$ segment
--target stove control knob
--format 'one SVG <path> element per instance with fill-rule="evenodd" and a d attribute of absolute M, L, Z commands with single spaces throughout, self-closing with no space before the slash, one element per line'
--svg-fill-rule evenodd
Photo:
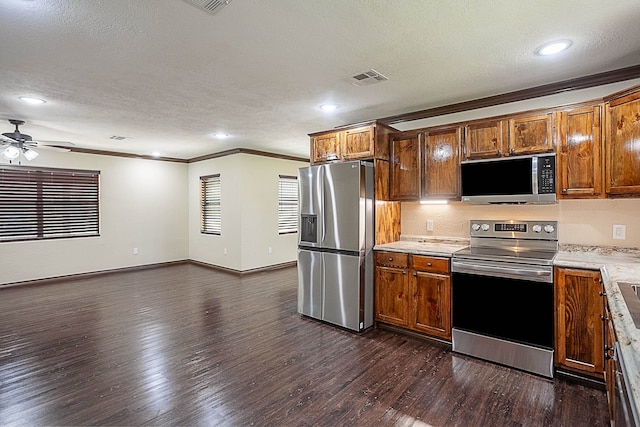
<path fill-rule="evenodd" d="M 540 233 L 542 230 L 542 226 L 538 224 L 536 224 L 532 226 L 532 228 L 533 232 L 538 233 Z"/>
<path fill-rule="evenodd" d="M 544 226 L 544 231 L 547 233 L 553 233 L 555 230 L 554 226 L 549 224 L 548 224 Z"/>
<path fill-rule="evenodd" d="M 485 223 L 484 225 L 483 223 L 481 227 L 482 231 L 487 231 L 491 228 L 490 227 L 489 225 Z"/>
<path fill-rule="evenodd" d="M 478 231 L 480 229 L 480 225 L 476 223 L 474 223 L 471 225 L 471 229 L 474 231 Z"/>

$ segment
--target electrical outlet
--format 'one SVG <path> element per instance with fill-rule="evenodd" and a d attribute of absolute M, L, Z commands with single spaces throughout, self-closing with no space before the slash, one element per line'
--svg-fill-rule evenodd
<path fill-rule="evenodd" d="M 133 253 L 134 255 L 138 255 L 139 251 L 138 252 L 138 248 L 133 248 Z"/>
<path fill-rule="evenodd" d="M 614 224 L 613 227 L 613 239 L 624 240 L 626 239 L 626 225 L 620 225 Z"/>
<path fill-rule="evenodd" d="M 227 248 L 224 248 L 223 253 L 225 255 L 229 254 L 228 253 L 228 252 Z"/>
<path fill-rule="evenodd" d="M 433 231 L 434 223 L 433 225 L 433 220 L 429 219 L 428 221 L 427 219 L 427 231 Z"/>
<path fill-rule="evenodd" d="M 268 247 L 268 253 L 271 254 L 272 254 L 272 247 Z"/>

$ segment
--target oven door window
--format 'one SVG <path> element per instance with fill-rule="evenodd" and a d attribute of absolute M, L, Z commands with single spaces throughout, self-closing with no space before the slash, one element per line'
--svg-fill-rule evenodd
<path fill-rule="evenodd" d="M 453 273 L 452 286 L 452 325 L 456 328 L 479 334 L 546 348 L 553 348 L 554 322 L 553 284 L 459 273 Z"/>

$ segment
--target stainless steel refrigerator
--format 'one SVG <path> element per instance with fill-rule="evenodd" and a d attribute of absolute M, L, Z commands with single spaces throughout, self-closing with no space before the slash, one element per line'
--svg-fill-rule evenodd
<path fill-rule="evenodd" d="M 374 231 L 374 170 L 372 162 L 352 161 L 300 168 L 298 173 L 299 195 L 298 295 L 298 313 L 355 331 L 361 331 L 373 325 L 373 259 Z"/>

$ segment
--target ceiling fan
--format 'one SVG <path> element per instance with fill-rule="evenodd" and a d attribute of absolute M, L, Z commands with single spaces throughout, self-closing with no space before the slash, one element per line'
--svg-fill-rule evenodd
<path fill-rule="evenodd" d="M 65 152 L 70 151 L 69 147 L 75 144 L 64 141 L 34 141 L 31 136 L 20 132 L 19 127 L 25 123 L 24 121 L 15 119 L 9 119 L 10 124 L 15 125 L 15 131 L 4 133 L 0 136 L 0 152 L 5 159 L 12 161 L 20 157 L 21 153 L 29 161 L 34 159 L 40 154 L 33 149 L 37 147 Z"/>

